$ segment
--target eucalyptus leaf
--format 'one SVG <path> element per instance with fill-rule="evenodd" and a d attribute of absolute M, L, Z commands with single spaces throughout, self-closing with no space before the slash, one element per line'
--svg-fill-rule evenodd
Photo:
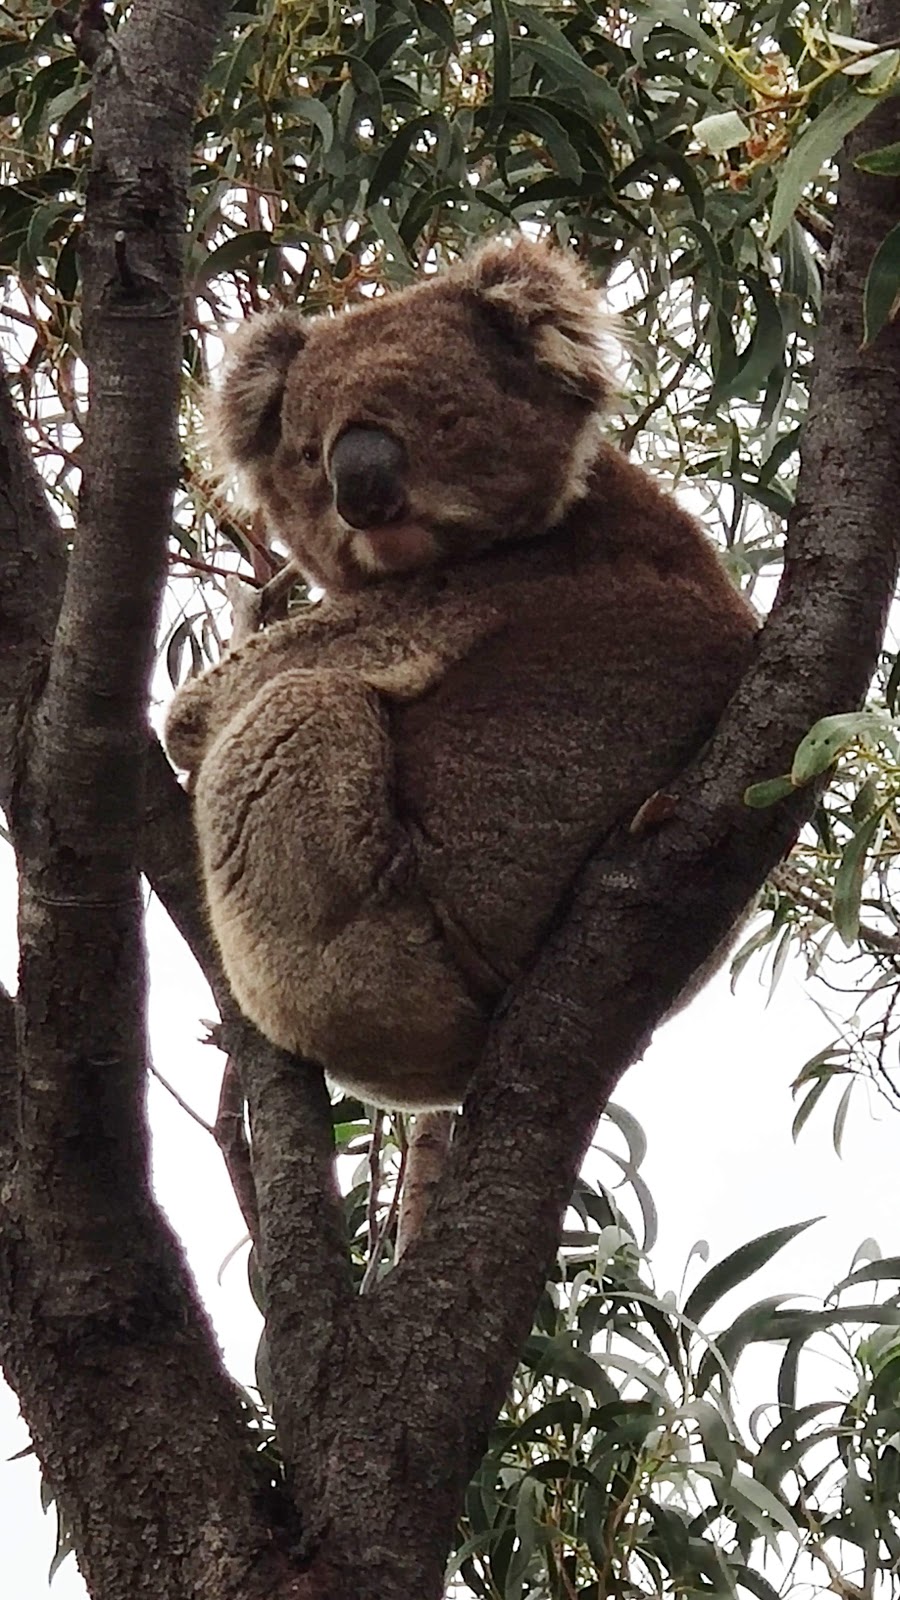
<path fill-rule="evenodd" d="M 853 90 L 826 106 L 791 148 L 779 177 L 772 208 L 767 240 L 770 247 L 779 239 L 793 216 L 807 186 L 818 177 L 840 148 L 848 134 L 874 110 L 876 101 Z"/>

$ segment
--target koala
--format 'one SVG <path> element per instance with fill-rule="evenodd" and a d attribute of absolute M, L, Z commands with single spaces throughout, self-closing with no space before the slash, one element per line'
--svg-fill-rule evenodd
<path fill-rule="evenodd" d="M 324 600 L 250 638 L 175 695 L 164 734 L 172 762 L 190 775 L 209 914 L 233 993 L 246 1014 L 277 1045 L 320 1062 L 335 1083 L 377 1105 L 415 1109 L 453 1107 L 462 1100 L 498 999 L 533 958 L 584 859 L 687 763 L 712 731 L 746 664 L 757 624 L 693 517 L 603 437 L 602 418 L 611 390 L 603 314 L 579 266 L 563 252 L 523 240 L 494 241 L 451 270 L 333 317 L 282 310 L 250 318 L 230 344 L 210 423 L 218 454 Z"/>

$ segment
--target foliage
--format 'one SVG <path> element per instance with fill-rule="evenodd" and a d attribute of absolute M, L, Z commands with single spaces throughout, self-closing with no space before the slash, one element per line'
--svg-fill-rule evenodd
<path fill-rule="evenodd" d="M 549 233 L 586 259 L 624 319 L 622 446 L 674 478 L 719 539 L 735 577 L 765 606 L 779 571 L 782 521 L 792 502 L 834 195 L 834 158 L 846 134 L 899 82 L 900 51 L 873 52 L 853 37 L 849 3 L 792 5 L 789 0 L 637 0 L 609 10 L 578 0 L 250 0 L 233 8 L 197 123 L 184 344 L 183 463 L 169 553 L 173 573 L 160 656 L 172 682 L 221 650 L 225 576 L 236 570 L 258 585 L 276 564 L 258 526 L 221 498 L 198 433 L 200 390 L 217 358 L 221 323 L 271 302 L 301 302 L 310 314 L 344 307 L 455 256 L 497 226 Z M 582 1226 L 568 1237 L 508 1403 L 471 1489 L 455 1565 L 477 1595 L 727 1592 L 743 1587 L 762 1600 L 791 1585 L 799 1551 L 811 1553 L 830 1579 L 836 1539 L 856 1552 L 862 1588 L 898 1562 L 897 1296 L 869 1307 L 845 1298 L 848 1288 L 900 1278 L 897 1262 L 864 1263 L 816 1313 L 760 1299 L 713 1340 L 701 1326 L 724 1292 L 755 1273 L 791 1233 L 757 1239 L 704 1277 L 681 1307 L 655 1291 L 646 1258 L 653 1206 L 640 1179 L 641 1135 L 618 1114 L 630 1151 L 616 1161 L 645 1207 L 642 1244 L 607 1190 L 584 1181 L 574 1201 Z M 78 300 L 78 241 L 91 145 L 90 82 L 69 35 L 77 7 L 16 0 L 0 13 L 0 268 L 8 280 L 9 345 L 43 473 L 65 512 L 75 509 L 85 391 Z M 897 663 L 890 655 L 867 721 L 844 719 L 806 741 L 792 775 L 763 774 L 751 800 L 767 804 L 840 758 L 839 769 L 792 861 L 767 890 L 764 917 L 736 961 L 770 951 L 774 983 L 794 946 L 834 982 L 837 940 L 849 945 L 853 987 L 865 958 L 865 1018 L 800 1072 L 797 1131 L 833 1078 L 842 1080 L 836 1142 L 858 1074 L 871 1073 L 893 1094 L 889 1060 L 900 938 L 893 902 L 898 822 Z M 391 1189 L 403 1129 L 385 1129 L 380 1151 L 359 1107 L 337 1111 L 341 1148 L 368 1158 L 346 1198 L 361 1279 L 374 1250 L 389 1253 Z M 730 1374 L 747 1345 L 783 1343 L 777 1407 L 738 1426 Z M 900 249 L 895 228 L 873 262 L 864 308 L 869 342 L 897 307 Z M 811 1400 L 797 1374 L 823 1336 L 840 1349 L 846 1378 L 842 1399 Z M 896 146 L 867 158 L 873 174 L 898 171 Z M 106 7 L 113 34 L 126 7 Z"/>
<path fill-rule="evenodd" d="M 448 1573 L 483 1600 L 546 1596 L 747 1592 L 762 1600 L 792 1593 L 824 1574 L 869 1594 L 875 1581 L 898 1590 L 900 1449 L 900 1258 L 881 1258 L 872 1239 L 859 1249 L 848 1272 L 817 1309 L 800 1308 L 789 1294 L 752 1296 L 753 1281 L 810 1222 L 781 1227 L 744 1244 L 676 1294 L 656 1289 L 650 1263 L 656 1240 L 656 1208 L 640 1170 L 647 1146 L 643 1131 L 630 1113 L 611 1103 L 573 1199 L 563 1244 L 508 1398 L 467 1496 Z M 339 1144 L 357 1163 L 346 1184 L 346 1211 L 360 1278 L 385 1221 L 390 1223 L 404 1132 L 399 1124 L 372 1137 L 361 1107 L 345 1099 L 335 1111 Z M 735 1369 L 761 1347 L 778 1346 L 775 1398 L 742 1416 Z M 708 1245 L 698 1240 L 685 1264 L 685 1280 L 708 1260 Z M 277 1442 L 263 1419 L 263 1446 L 278 1473 Z M 722 1300 L 738 1290 L 742 1308 L 723 1320 Z"/>
<path fill-rule="evenodd" d="M 482 1596 L 728 1593 L 744 1590 L 763 1600 L 791 1592 L 823 1573 L 869 1593 L 875 1580 L 894 1584 L 898 1551 L 897 1346 L 900 1315 L 896 1292 L 868 1305 L 864 1285 L 897 1282 L 897 1259 L 858 1264 L 818 1310 L 796 1309 L 785 1296 L 769 1296 L 746 1306 L 713 1339 L 707 1330 L 724 1294 L 754 1277 L 806 1224 L 783 1228 L 753 1240 L 704 1273 L 682 1303 L 655 1290 L 645 1254 L 608 1193 L 585 1184 L 576 1197 L 586 1227 L 564 1247 L 556 1280 L 549 1285 L 515 1387 L 469 1491 L 461 1545 L 454 1559 L 474 1593 Z M 776 1400 L 737 1421 L 732 1375 L 741 1357 L 756 1344 L 781 1346 Z M 841 1378 L 824 1365 L 825 1344 Z"/>

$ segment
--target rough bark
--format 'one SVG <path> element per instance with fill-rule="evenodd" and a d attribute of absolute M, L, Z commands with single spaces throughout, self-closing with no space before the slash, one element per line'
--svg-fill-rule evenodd
<path fill-rule="evenodd" d="M 65 575 L 64 545 L 28 449 L 7 383 L 0 379 L 0 808 L 8 805 L 21 725 L 45 673 Z"/>
<path fill-rule="evenodd" d="M 900 184 L 861 175 L 851 163 L 861 148 L 900 141 L 900 101 L 888 102 L 856 135 L 845 162 L 786 578 L 754 664 L 709 749 L 676 786 L 677 808 L 656 831 L 611 842 L 587 868 L 534 970 L 508 998 L 459 1124 L 445 1171 L 402 1263 L 363 1301 L 352 1297 L 322 1075 L 276 1052 L 228 1008 L 197 891 L 186 798 L 151 750 L 152 800 L 146 832 L 144 707 L 173 483 L 185 177 L 192 103 L 224 6 L 193 0 L 176 11 L 139 0 L 113 54 L 100 49 L 94 116 L 96 153 L 86 232 L 85 311 L 93 390 L 82 511 L 52 651 L 47 655 L 63 581 L 59 543 L 10 412 L 0 411 L 0 563 L 15 581 L 3 588 L 0 763 L 12 769 L 24 717 L 30 730 L 11 805 L 22 876 L 19 1082 L 14 1081 L 13 1001 L 0 996 L 0 1348 L 97 1600 L 136 1596 L 404 1600 L 437 1596 L 459 1500 L 527 1332 L 583 1149 L 618 1078 L 798 829 L 805 797 L 760 814 L 741 803 L 747 784 L 785 770 L 799 737 L 818 716 L 857 704 L 870 678 L 897 569 L 900 468 L 891 426 L 900 402 L 900 331 L 889 327 L 871 352 L 859 353 L 862 281 L 874 250 L 898 214 Z M 178 1249 L 150 1197 L 143 1101 L 146 1056 L 138 862 L 205 965 L 225 1009 L 222 1037 L 250 1098 L 254 1187 L 275 1405 L 291 1500 L 258 1475 L 240 1399 L 227 1377 Z M 872 0 L 859 25 L 875 39 L 894 29 L 890 0 Z"/>

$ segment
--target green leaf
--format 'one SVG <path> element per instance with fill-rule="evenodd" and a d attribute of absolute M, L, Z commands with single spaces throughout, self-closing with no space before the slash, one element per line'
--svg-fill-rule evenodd
<path fill-rule="evenodd" d="M 512 55 L 509 16 L 505 0 L 491 0 L 491 13 L 493 36 L 493 49 L 491 89 L 491 105 L 499 114 L 504 109 L 510 97 L 512 74 Z"/>
<path fill-rule="evenodd" d="M 848 134 L 876 107 L 876 99 L 853 90 L 840 98 L 831 102 L 804 131 L 790 151 L 780 175 L 773 202 L 767 244 L 770 248 L 781 236 L 795 212 L 806 186 L 815 179 L 840 148 Z"/>
<path fill-rule="evenodd" d="M 792 1123 L 791 1134 L 793 1142 L 796 1142 L 802 1129 L 828 1085 L 832 1074 L 822 1076 L 816 1080 L 809 1092 L 799 1106 Z"/>
<path fill-rule="evenodd" d="M 645 37 L 648 29 L 659 25 L 673 30 L 687 38 L 704 54 L 725 65 L 724 59 L 712 36 L 704 30 L 691 12 L 695 7 L 679 4 L 677 0 L 653 0 L 652 4 L 636 4 L 633 9 L 642 19 L 641 27 Z M 643 53 L 638 43 L 633 46 L 636 58 L 643 64 Z"/>
<path fill-rule="evenodd" d="M 754 302 L 756 319 L 749 345 L 740 358 L 740 364 L 732 379 L 722 390 L 716 389 L 717 398 L 721 400 L 739 398 L 753 400 L 765 385 L 769 375 L 784 357 L 786 341 L 785 330 L 777 301 L 767 283 L 753 276 L 747 284 Z"/>
<path fill-rule="evenodd" d="M 311 124 L 317 129 L 321 136 L 323 153 L 328 153 L 333 143 L 335 130 L 332 116 L 322 101 L 311 96 L 302 95 L 291 98 L 284 103 L 283 110 L 285 114 Z"/>
<path fill-rule="evenodd" d="M 392 275 L 397 282 L 411 282 L 414 275 L 406 249 L 395 227 L 388 208 L 382 200 L 369 207 L 369 218 L 373 228 L 381 239 L 393 264 Z"/>
<path fill-rule="evenodd" d="M 529 55 L 550 85 L 557 83 L 564 92 L 575 91 L 598 122 L 603 122 L 610 116 L 630 134 L 633 130 L 623 101 L 607 80 L 591 70 L 571 47 L 564 48 L 552 42 L 525 38 L 517 42 L 517 54 Z"/>
<path fill-rule="evenodd" d="M 775 1295 L 764 1298 L 741 1311 L 728 1328 L 711 1341 L 700 1362 L 694 1386 L 694 1393 L 699 1398 L 703 1396 L 714 1378 L 718 1378 L 723 1387 L 730 1386 L 738 1359 L 749 1343 L 766 1341 L 773 1338 L 773 1320 L 784 1299 L 785 1295 Z"/>
<path fill-rule="evenodd" d="M 48 239 L 54 234 L 60 232 L 60 224 L 70 220 L 74 212 L 74 207 L 70 202 L 54 201 L 37 206 L 32 213 L 21 255 L 22 261 L 32 268 L 43 255 L 47 253 Z"/>
<path fill-rule="evenodd" d="M 681 1409 L 680 1416 L 696 1421 L 707 1460 L 717 1462 L 725 1474 L 729 1475 L 734 1471 L 737 1461 L 735 1443 L 719 1410 L 708 1401 L 699 1399 L 690 1402 Z"/>
<path fill-rule="evenodd" d="M 450 51 L 456 52 L 458 47 L 451 12 L 443 0 L 413 0 L 415 10 L 420 19 Z"/>
<path fill-rule="evenodd" d="M 684 1315 L 695 1322 L 700 1322 L 704 1316 L 722 1296 L 756 1273 L 783 1248 L 820 1218 L 813 1218 L 800 1223 L 771 1230 L 740 1247 L 726 1257 L 701 1278 L 684 1305 Z"/>
<path fill-rule="evenodd" d="M 521 1480 L 516 1500 L 514 1524 L 517 1542 L 517 1546 L 507 1570 L 504 1592 L 505 1600 L 520 1600 L 528 1568 L 535 1546 L 540 1524 L 540 1516 L 544 1502 L 544 1489 L 531 1473 Z"/>
<path fill-rule="evenodd" d="M 780 1600 L 779 1592 L 774 1587 L 762 1574 L 747 1566 L 739 1564 L 732 1564 L 729 1569 L 737 1585 L 754 1595 L 756 1600 Z"/>
<path fill-rule="evenodd" d="M 840 1158 L 842 1141 L 850 1099 L 856 1087 L 858 1080 L 853 1076 L 844 1090 L 835 1117 L 833 1127 L 833 1146 L 836 1154 Z"/>
<path fill-rule="evenodd" d="M 750 136 L 750 129 L 736 111 L 728 110 L 703 117 L 693 124 L 693 135 L 714 154 L 722 154 L 728 149 L 740 144 Z"/>
<path fill-rule="evenodd" d="M 507 130 L 528 132 L 540 139 L 561 175 L 576 184 L 582 178 L 582 166 L 577 151 L 559 121 L 543 108 L 523 100 L 516 99 L 509 102 L 506 113 L 505 126 Z"/>
<path fill-rule="evenodd" d="M 561 1337 L 550 1339 L 533 1336 L 527 1341 L 525 1354 L 538 1373 L 546 1372 L 584 1389 L 593 1396 L 600 1406 L 620 1399 L 615 1386 L 591 1356 L 573 1346 L 569 1339 Z"/>
<path fill-rule="evenodd" d="M 791 780 L 798 787 L 804 785 L 830 767 L 839 755 L 861 737 L 877 739 L 890 732 L 890 723 L 882 711 L 860 711 L 840 714 L 824 717 L 814 724 L 797 748 L 792 765 Z"/>
<path fill-rule="evenodd" d="M 868 270 L 864 291 L 864 347 L 871 345 L 887 322 L 894 320 L 900 309 L 900 222 L 889 233 L 877 250 Z"/>
<path fill-rule="evenodd" d="M 771 806 L 794 792 L 795 786 L 788 775 L 763 781 L 747 788 L 744 793 L 744 804 L 751 808 L 761 809 Z"/>
<path fill-rule="evenodd" d="M 876 175 L 893 176 L 900 175 L 900 143 L 894 143 L 861 155 L 855 162 L 856 167 L 862 170 Z"/>
<path fill-rule="evenodd" d="M 203 284 L 214 278 L 231 271 L 252 261 L 256 262 L 273 244 L 272 235 L 266 230 L 248 230 L 232 237 L 210 253 L 200 265 L 197 275 L 197 284 Z"/>
<path fill-rule="evenodd" d="M 890 802 L 887 802 L 862 823 L 845 848 L 835 876 L 832 900 L 832 918 L 844 945 L 851 946 L 859 935 L 859 924 L 867 854 L 885 809 Z"/>
<path fill-rule="evenodd" d="M 900 1280 L 900 1256 L 892 1256 L 878 1259 L 859 1268 L 836 1284 L 832 1292 L 836 1295 L 848 1287 L 863 1283 Z"/>
<path fill-rule="evenodd" d="M 658 1218 L 656 1208 L 649 1187 L 630 1161 L 624 1159 L 612 1150 L 604 1149 L 603 1153 L 620 1167 L 637 1200 L 641 1210 L 644 1231 L 641 1247 L 645 1252 L 649 1252 L 655 1244 L 658 1233 Z"/>
<path fill-rule="evenodd" d="M 732 1475 L 724 1494 L 734 1502 L 747 1502 L 784 1530 L 791 1534 L 799 1546 L 802 1541 L 800 1530 L 787 1508 L 768 1488 L 746 1474 L 735 1471 Z M 761 1533 L 766 1530 L 761 1526 Z"/>
<path fill-rule="evenodd" d="M 630 1162 L 635 1169 L 641 1165 L 646 1155 L 647 1147 L 646 1135 L 641 1125 L 633 1114 L 615 1102 L 608 1102 L 603 1115 L 617 1127 L 627 1142 Z"/>

